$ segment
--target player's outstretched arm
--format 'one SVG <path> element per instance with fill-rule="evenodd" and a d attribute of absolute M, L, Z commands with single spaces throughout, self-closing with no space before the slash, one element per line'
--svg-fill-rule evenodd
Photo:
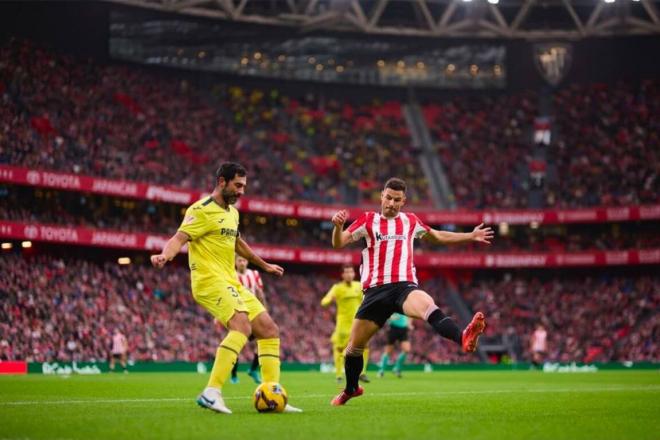
<path fill-rule="evenodd" d="M 244 240 L 239 236 L 236 241 L 235 248 L 236 253 L 241 256 L 245 258 L 250 262 L 254 264 L 266 272 L 278 276 L 283 276 L 284 270 L 281 266 L 274 264 L 268 263 L 255 253 Z"/>
<path fill-rule="evenodd" d="M 353 241 L 353 237 L 349 231 L 343 229 L 345 223 L 348 217 L 348 212 L 345 210 L 340 210 L 333 216 L 331 221 L 334 225 L 332 237 L 332 246 L 336 249 L 340 249 L 344 247 Z"/>
<path fill-rule="evenodd" d="M 180 231 L 178 231 L 175 235 L 170 238 L 162 250 L 161 254 L 151 256 L 151 262 L 153 266 L 160 269 L 169 261 L 173 259 L 180 251 L 183 246 L 188 242 L 190 238 L 187 234 Z"/>
<path fill-rule="evenodd" d="M 322 307 L 326 307 L 330 305 L 335 299 L 335 290 L 334 285 L 326 294 L 322 299 L 321 301 L 321 305 Z"/>
<path fill-rule="evenodd" d="M 494 231 L 489 227 L 485 227 L 483 223 L 475 227 L 471 233 L 456 233 L 448 231 L 443 231 L 431 229 L 423 238 L 426 240 L 436 244 L 447 245 L 452 245 L 473 242 L 477 242 L 489 245 L 494 236 Z"/>

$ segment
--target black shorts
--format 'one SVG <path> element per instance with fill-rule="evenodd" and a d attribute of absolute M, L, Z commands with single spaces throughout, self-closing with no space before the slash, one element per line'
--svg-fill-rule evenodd
<path fill-rule="evenodd" d="M 120 358 L 124 355 L 123 354 L 117 353 L 113 353 L 111 354 L 112 358 L 117 359 L 122 359 Z"/>
<path fill-rule="evenodd" d="M 367 289 L 364 293 L 364 299 L 356 314 L 357 319 L 369 320 L 374 322 L 381 328 L 393 313 L 403 313 L 402 306 L 410 292 L 420 288 L 414 283 L 410 282 L 399 282 L 397 283 L 391 283 Z"/>
<path fill-rule="evenodd" d="M 396 327 L 390 325 L 387 337 L 387 345 L 393 345 L 397 342 L 401 342 L 408 341 L 408 328 Z"/>

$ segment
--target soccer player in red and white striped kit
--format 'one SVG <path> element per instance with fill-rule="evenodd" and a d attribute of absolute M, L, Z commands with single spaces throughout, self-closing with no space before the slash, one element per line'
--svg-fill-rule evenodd
<path fill-rule="evenodd" d="M 415 239 L 423 239 L 435 244 L 448 245 L 475 242 L 489 244 L 494 235 L 492 229 L 481 224 L 469 233 L 457 233 L 435 230 L 424 224 L 412 213 L 400 212 L 406 201 L 406 183 L 401 179 L 391 178 L 386 183 L 381 195 L 381 213 L 365 212 L 344 231 L 343 227 L 349 214 L 344 210 L 339 211 L 331 218 L 334 225 L 332 240 L 333 248 L 340 248 L 362 239 L 367 243 L 362 252 L 361 281 L 364 292 L 364 299 L 355 316 L 345 357 L 346 388 L 331 401 L 334 406 L 344 405 L 350 398 L 362 395 L 364 391 L 358 384 L 359 375 L 363 367 L 362 353 L 371 338 L 385 323 L 392 313 L 396 312 L 427 321 L 438 334 L 457 343 L 466 352 L 476 351 L 478 338 L 486 327 L 484 314 L 478 311 L 462 333 L 453 320 L 445 315 L 426 292 L 419 288 L 413 258 L 413 243 Z"/>

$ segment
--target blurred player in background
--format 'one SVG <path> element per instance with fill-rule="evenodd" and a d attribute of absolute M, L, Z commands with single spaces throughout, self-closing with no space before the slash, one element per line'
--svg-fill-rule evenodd
<path fill-rule="evenodd" d="M 390 358 L 394 357 L 395 345 L 398 343 L 401 350 L 394 364 L 393 371 L 397 377 L 402 378 L 402 368 L 408 354 L 411 350 L 411 345 L 409 339 L 409 329 L 412 329 L 412 321 L 406 315 L 395 313 L 388 319 L 389 328 L 387 338 L 387 344 L 380 361 L 378 376 L 382 378 L 389 363 Z"/>
<path fill-rule="evenodd" d="M 256 296 L 266 309 L 267 305 L 265 298 L 263 283 L 259 272 L 248 268 L 248 260 L 238 255 L 236 257 L 236 268 L 239 281 L 245 287 Z M 259 370 L 259 362 L 257 350 L 253 346 L 253 356 L 252 363 L 248 370 L 247 374 L 258 384 L 262 382 Z M 231 373 L 231 383 L 237 384 L 239 381 L 237 373 L 238 367 L 238 362 L 236 362 Z M 255 336 L 251 335 L 247 341 L 253 341 Z"/>
<path fill-rule="evenodd" d="M 128 342 L 126 337 L 118 327 L 114 332 L 112 338 L 112 343 L 110 361 L 109 368 L 111 372 L 115 372 L 115 365 L 117 360 L 119 360 L 120 364 L 123 369 L 124 373 L 128 373 L 127 366 Z"/>
<path fill-rule="evenodd" d="M 547 351 L 547 333 L 543 325 L 544 324 L 538 324 L 536 328 L 531 337 L 530 346 L 530 350 L 532 354 L 532 364 L 537 368 L 541 366 L 544 362 Z"/>
<path fill-rule="evenodd" d="M 381 194 L 381 212 L 364 212 L 345 231 L 343 227 L 349 214 L 344 210 L 339 211 L 331 218 L 334 225 L 332 240 L 333 248 L 340 248 L 362 239 L 367 243 L 362 252 L 362 262 L 361 279 L 365 297 L 355 316 L 345 356 L 346 388 L 331 401 L 334 406 L 344 405 L 349 399 L 362 395 L 364 391 L 358 384 L 358 378 L 363 366 L 363 352 L 372 336 L 383 326 L 392 314 L 396 312 L 427 321 L 437 333 L 461 346 L 464 352 L 475 352 L 478 338 L 485 328 L 485 316 L 478 311 L 462 333 L 456 323 L 439 309 L 430 295 L 419 288 L 413 258 L 413 239 L 422 238 L 434 244 L 447 245 L 475 242 L 489 244 L 493 236 L 493 230 L 478 224 L 471 233 L 458 233 L 435 230 L 422 223 L 415 214 L 400 212 L 406 201 L 406 184 L 402 179 L 392 178 L 387 181 Z"/>
<path fill-rule="evenodd" d="M 216 412 L 232 414 L 223 401 L 221 390 L 250 335 L 254 334 L 257 341 L 262 377 L 266 382 L 280 382 L 280 346 L 279 329 L 259 300 L 238 281 L 235 265 L 235 255 L 239 254 L 266 272 L 281 277 L 284 271 L 282 267 L 268 263 L 256 254 L 240 236 L 238 229 L 239 221 L 239 211 L 233 206 L 244 193 L 247 183 L 246 170 L 239 164 L 228 162 L 221 165 L 215 175 L 215 187 L 211 195 L 194 203 L 187 209 L 183 222 L 174 236 L 168 241 L 160 254 L 151 256 L 151 263 L 159 269 L 175 257 L 185 244 L 189 242 L 189 266 L 191 273 L 191 285 L 193 298 L 229 331 L 220 343 L 207 386 L 197 398 L 198 405 Z M 296 408 L 287 404 L 284 412 L 301 412 Z"/>
<path fill-rule="evenodd" d="M 336 326 L 331 338 L 336 376 L 336 380 L 338 383 L 342 381 L 344 372 L 344 351 L 347 346 L 350 335 L 351 327 L 354 318 L 363 298 L 362 288 L 360 282 L 354 281 L 355 277 L 355 271 L 353 265 L 347 264 L 342 267 L 342 281 L 334 284 L 322 299 L 321 304 L 323 307 L 327 307 L 334 301 L 336 304 Z M 366 373 L 369 357 L 369 350 L 365 349 L 363 355 L 364 366 L 360 375 L 359 379 L 364 382 L 370 382 Z"/>

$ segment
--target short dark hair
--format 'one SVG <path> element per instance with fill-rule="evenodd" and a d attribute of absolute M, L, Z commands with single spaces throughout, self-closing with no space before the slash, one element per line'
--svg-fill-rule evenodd
<path fill-rule="evenodd" d="M 399 178 L 394 177 L 389 179 L 386 181 L 384 188 L 385 189 L 389 188 L 396 191 L 402 191 L 405 193 L 407 188 L 406 184 L 404 180 Z"/>
<path fill-rule="evenodd" d="M 228 182 L 234 179 L 237 175 L 241 177 L 246 176 L 247 172 L 245 168 L 241 165 L 237 163 L 233 162 L 225 162 L 218 168 L 215 174 L 216 183 L 220 177 L 224 178 L 225 182 Z"/>
<path fill-rule="evenodd" d="M 350 264 L 347 263 L 342 265 L 342 271 L 347 270 L 345 269 L 349 269 L 349 268 L 354 270 L 354 266 L 351 264 Z"/>

